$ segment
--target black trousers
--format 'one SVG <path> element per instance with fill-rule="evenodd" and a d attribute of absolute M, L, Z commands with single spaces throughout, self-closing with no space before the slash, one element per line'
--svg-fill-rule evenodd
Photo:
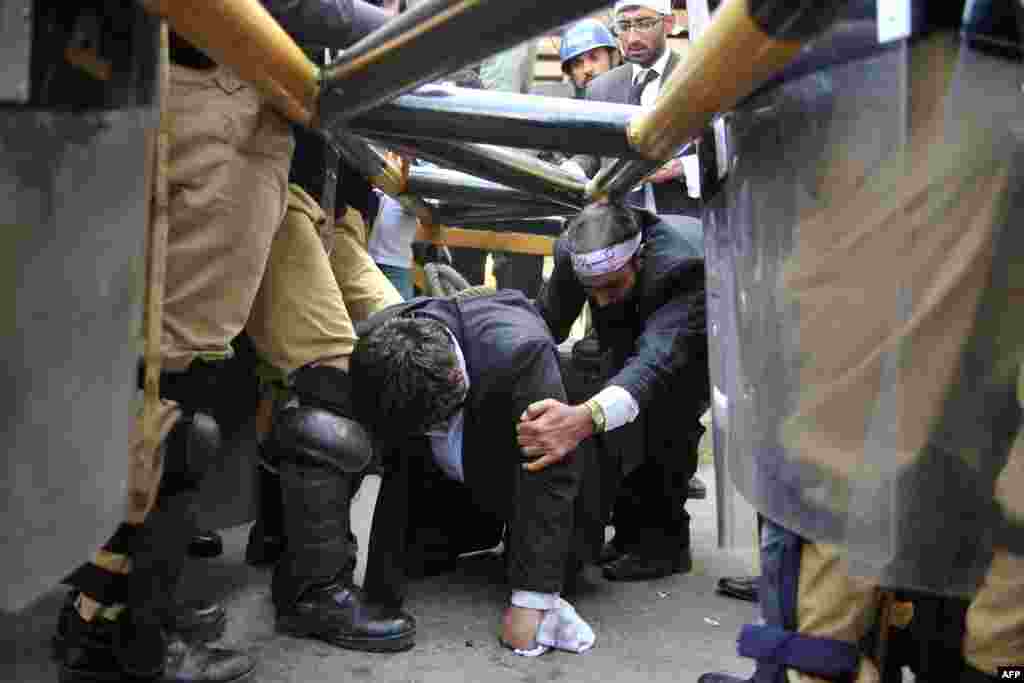
<path fill-rule="evenodd" d="M 399 606 L 405 599 L 407 580 L 436 573 L 459 554 L 493 547 L 505 537 L 507 579 L 511 588 L 547 592 L 561 592 L 567 571 L 581 554 L 593 554 L 583 546 L 592 536 L 577 527 L 589 518 L 594 528 L 600 521 L 599 515 L 576 511 L 583 503 L 579 493 L 583 471 L 597 456 L 587 443 L 567 463 L 530 474 L 521 469 L 521 460 L 507 463 L 495 462 L 493 466 L 509 470 L 508 500 L 490 499 L 466 484 L 446 479 L 434 463 L 428 440 L 415 437 L 400 446 L 401 457 L 389 458 L 392 464 L 383 477 L 372 528 L 366 577 L 364 588 L 371 601 Z"/>
<path fill-rule="evenodd" d="M 689 481 L 696 472 L 698 457 L 698 443 L 705 430 L 699 421 L 700 407 L 695 406 L 683 411 L 675 404 L 676 410 L 670 411 L 659 405 L 632 423 L 609 434 L 624 448 L 644 448 L 644 454 L 640 463 L 634 470 L 624 473 L 613 505 L 612 520 L 615 527 L 614 544 L 619 550 L 653 558 L 665 559 L 677 556 L 681 547 L 688 547 L 690 542 L 690 516 L 685 509 Z"/>
<path fill-rule="evenodd" d="M 542 285 L 543 257 L 530 254 L 494 252 L 494 273 L 498 289 L 517 289 L 529 298 L 535 298 L 539 292 Z M 450 248 L 454 267 L 473 285 L 480 285 L 484 283 L 487 251 L 468 248 Z"/>

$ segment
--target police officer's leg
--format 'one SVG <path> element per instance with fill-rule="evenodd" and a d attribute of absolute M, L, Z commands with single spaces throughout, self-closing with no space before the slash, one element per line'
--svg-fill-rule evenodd
<path fill-rule="evenodd" d="M 739 638 L 739 654 L 756 660 L 757 668 L 750 682 L 762 683 L 822 683 L 826 681 L 854 681 L 858 683 L 876 683 L 879 679 L 878 670 L 873 661 L 863 655 L 859 644 L 872 630 L 879 603 L 879 590 L 867 581 L 850 577 L 836 547 L 810 543 L 767 519 L 762 529 L 761 548 L 762 583 L 760 592 L 763 624 L 744 626 Z M 700 676 L 699 683 L 742 683 L 741 679 L 725 674 L 711 673 Z"/>
<path fill-rule="evenodd" d="M 151 677 L 172 681 L 233 681 L 252 671 L 251 658 L 236 652 L 187 643 L 180 630 L 185 620 L 173 599 L 184 565 L 187 547 L 194 529 L 193 498 L 220 445 L 218 425 L 207 415 L 189 410 L 182 414 L 171 402 L 162 405 L 162 433 L 167 432 L 156 454 L 147 454 L 141 438 L 141 426 L 137 428 L 132 453 L 128 518 L 90 564 L 84 565 L 64 581 L 76 589 L 74 609 L 63 612 L 59 627 L 62 645 L 61 678 L 65 681 L 107 680 L 125 675 Z M 156 495 L 152 495 L 154 483 L 158 483 Z"/>
<path fill-rule="evenodd" d="M 967 610 L 966 629 L 963 652 L 967 668 L 993 677 L 1000 666 L 1021 666 L 1024 649 L 1024 555 L 1011 553 L 1004 548 L 997 548 L 991 565 L 982 585 Z M 996 483 L 996 494 L 1007 515 L 1020 524 L 1024 523 L 1024 504 L 1020 492 L 1024 486 L 1024 444 L 1019 436 Z"/>
<path fill-rule="evenodd" d="M 412 646 L 416 622 L 402 611 L 364 605 L 351 583 L 355 551 L 350 528 L 349 505 L 358 483 L 358 475 L 368 464 L 373 451 L 368 435 L 354 419 L 347 366 L 356 339 L 352 322 L 317 230 L 326 217 L 307 194 L 293 185 L 288 212 L 274 241 L 266 273 L 247 328 L 260 356 L 288 375 L 292 395 L 275 414 L 272 431 L 264 452 L 280 472 L 285 542 L 283 554 L 275 569 L 272 586 L 278 629 L 295 635 L 319 638 L 345 648 L 378 651 L 401 650 Z M 347 249 L 345 241 L 335 244 L 334 251 Z M 383 275 L 374 266 L 373 271 L 390 287 Z M 402 300 L 391 286 L 395 303 Z"/>
<path fill-rule="evenodd" d="M 470 248 L 449 248 L 452 260 L 452 266 L 472 285 L 483 285 L 485 281 L 487 251 Z"/>
<path fill-rule="evenodd" d="M 494 261 L 494 273 L 498 289 L 515 289 L 522 292 L 529 298 L 535 298 L 538 294 L 543 282 L 543 257 L 534 255 L 508 252 L 497 252 L 492 257 Z"/>
<path fill-rule="evenodd" d="M 165 371 L 184 373 L 198 356 L 226 354 L 230 340 L 240 331 L 258 287 L 271 238 L 283 214 L 284 187 L 292 145 L 288 124 L 264 106 L 256 93 L 223 68 L 201 70 L 172 66 L 170 91 L 166 103 L 171 128 L 168 165 L 169 217 L 162 346 Z M 142 447 L 141 429 L 130 460 L 128 514 L 123 529 L 84 571 L 100 581 L 87 583 L 80 575 L 73 583 L 82 591 L 73 628 L 66 641 L 62 675 L 70 680 L 133 675 L 161 675 L 168 680 L 233 680 L 251 669 L 249 658 L 227 652 L 211 658 L 210 650 L 173 641 L 168 647 L 161 636 L 172 569 L 181 562 L 183 529 L 193 531 L 182 499 L 168 486 L 157 500 L 163 461 L 179 454 L 174 449 L 191 442 L 192 422 L 184 421 L 172 433 L 176 412 L 167 405 L 161 437 L 171 434 L 160 452 Z M 108 583 L 125 587 L 107 593 L 104 587 L 110 578 L 122 579 Z"/>

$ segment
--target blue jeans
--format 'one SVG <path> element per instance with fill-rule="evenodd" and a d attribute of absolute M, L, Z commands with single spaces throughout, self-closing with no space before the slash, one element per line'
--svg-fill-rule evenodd
<path fill-rule="evenodd" d="M 379 268 L 398 291 L 404 299 L 408 300 L 414 297 L 412 273 L 411 268 L 406 268 L 385 264 L 377 263 Z"/>

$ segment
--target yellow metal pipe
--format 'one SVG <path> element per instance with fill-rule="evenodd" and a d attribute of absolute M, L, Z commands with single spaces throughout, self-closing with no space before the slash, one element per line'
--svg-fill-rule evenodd
<path fill-rule="evenodd" d="M 257 0 L 140 0 L 147 10 L 166 19 L 173 30 L 219 63 L 232 69 L 241 77 L 259 89 L 271 104 L 294 122 L 308 126 L 315 118 L 319 93 L 320 70 Z"/>
<path fill-rule="evenodd" d="M 525 233 L 497 232 L 481 228 L 453 228 L 445 226 L 434 226 L 422 224 L 417 229 L 415 240 L 456 247 L 472 248 L 489 251 L 498 251 L 545 256 L 552 256 L 554 247 L 555 237 Z"/>
<path fill-rule="evenodd" d="M 690 45 L 685 58 L 665 84 L 653 108 L 635 117 L 628 126 L 628 136 L 631 146 L 650 160 L 663 160 L 671 157 L 680 146 L 698 137 L 714 115 L 732 108 L 744 97 L 796 57 L 802 46 L 802 41 L 780 40 L 768 36 L 750 16 L 747 0 L 726 0 L 714 15 L 706 30 Z"/>

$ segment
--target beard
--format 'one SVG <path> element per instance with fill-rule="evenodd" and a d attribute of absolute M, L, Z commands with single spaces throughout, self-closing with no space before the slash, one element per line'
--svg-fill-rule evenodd
<path fill-rule="evenodd" d="M 625 336 L 632 339 L 635 323 L 638 317 L 637 312 L 638 297 L 632 292 L 618 302 L 599 307 L 592 304 L 594 324 L 600 339 L 607 344 L 613 345 Z"/>

